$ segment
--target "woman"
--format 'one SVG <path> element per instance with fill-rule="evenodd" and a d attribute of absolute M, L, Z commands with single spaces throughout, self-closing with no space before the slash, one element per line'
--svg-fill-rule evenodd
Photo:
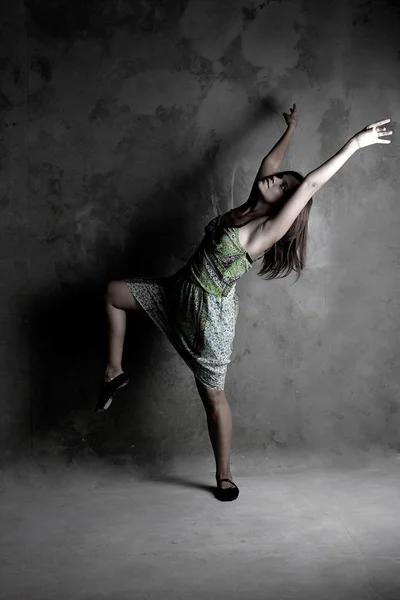
<path fill-rule="evenodd" d="M 116 391 L 126 385 L 129 379 L 122 369 L 122 357 L 126 323 L 126 311 L 146 312 L 165 334 L 194 374 L 197 388 L 206 411 L 208 428 L 216 463 L 217 497 L 221 500 L 235 500 L 240 492 L 233 482 L 230 467 L 230 453 L 232 426 L 231 412 L 224 390 L 225 377 L 231 354 L 238 311 L 238 299 L 235 288 L 236 281 L 260 258 L 264 259 L 259 275 L 268 274 L 267 279 L 286 276 L 293 270 L 299 274 L 304 267 L 306 248 L 308 218 L 314 195 L 344 164 L 360 148 L 378 143 L 391 143 L 381 138 L 393 134 L 383 126 L 391 120 L 387 119 L 369 125 L 350 139 L 336 154 L 304 178 L 296 172 L 278 170 L 297 125 L 298 116 L 295 103 L 288 114 L 284 113 L 287 128 L 284 134 L 262 162 L 248 199 L 243 205 L 213 219 L 206 226 L 203 240 L 193 255 L 182 269 L 170 277 L 154 279 L 139 278 L 110 282 L 105 297 L 109 328 L 108 362 L 96 409 L 101 412 L 109 407 Z"/>

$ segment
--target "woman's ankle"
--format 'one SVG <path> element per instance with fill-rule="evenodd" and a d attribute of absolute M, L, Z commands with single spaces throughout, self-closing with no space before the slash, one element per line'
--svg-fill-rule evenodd
<path fill-rule="evenodd" d="M 105 373 L 104 379 L 105 381 L 109 381 L 113 379 L 120 374 L 124 372 L 123 371 L 121 367 L 120 368 L 116 367 L 107 367 Z"/>
<path fill-rule="evenodd" d="M 219 481 L 222 479 L 228 479 L 232 480 L 232 475 L 230 469 L 229 471 L 222 473 L 217 473 L 216 476 L 216 480 Z"/>

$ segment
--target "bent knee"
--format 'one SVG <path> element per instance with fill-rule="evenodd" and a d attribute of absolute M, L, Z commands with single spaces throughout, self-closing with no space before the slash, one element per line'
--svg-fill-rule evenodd
<path fill-rule="evenodd" d="M 117 297 L 121 292 L 121 284 L 125 282 L 117 280 L 113 280 L 108 283 L 105 294 L 105 296 L 111 299 L 113 299 Z"/>
<path fill-rule="evenodd" d="M 106 302 L 111 304 L 115 307 L 121 309 L 144 313 L 144 310 L 136 299 L 129 290 L 125 280 L 113 280 L 108 283 L 105 295 Z"/>
<path fill-rule="evenodd" d="M 106 292 L 105 294 L 106 302 L 108 302 L 117 308 L 122 308 L 126 310 L 133 307 L 135 305 L 135 301 L 132 297 L 132 295 L 128 289 L 128 287 L 124 280 L 114 280 L 108 283 Z"/>

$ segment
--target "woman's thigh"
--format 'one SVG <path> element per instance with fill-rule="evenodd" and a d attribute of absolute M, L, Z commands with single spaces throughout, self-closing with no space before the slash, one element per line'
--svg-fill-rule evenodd
<path fill-rule="evenodd" d="M 106 293 L 107 299 L 115 308 L 137 312 L 138 313 L 147 314 L 136 298 L 132 294 L 124 280 L 114 280 L 109 282 Z"/>

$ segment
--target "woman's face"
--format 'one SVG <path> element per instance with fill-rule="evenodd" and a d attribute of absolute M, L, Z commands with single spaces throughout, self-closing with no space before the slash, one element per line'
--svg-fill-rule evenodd
<path fill-rule="evenodd" d="M 258 181 L 258 188 L 262 197 L 267 204 L 276 204 L 282 202 L 287 197 L 299 186 L 299 182 L 293 175 L 286 173 L 277 173 L 275 174 L 264 177 Z"/>

